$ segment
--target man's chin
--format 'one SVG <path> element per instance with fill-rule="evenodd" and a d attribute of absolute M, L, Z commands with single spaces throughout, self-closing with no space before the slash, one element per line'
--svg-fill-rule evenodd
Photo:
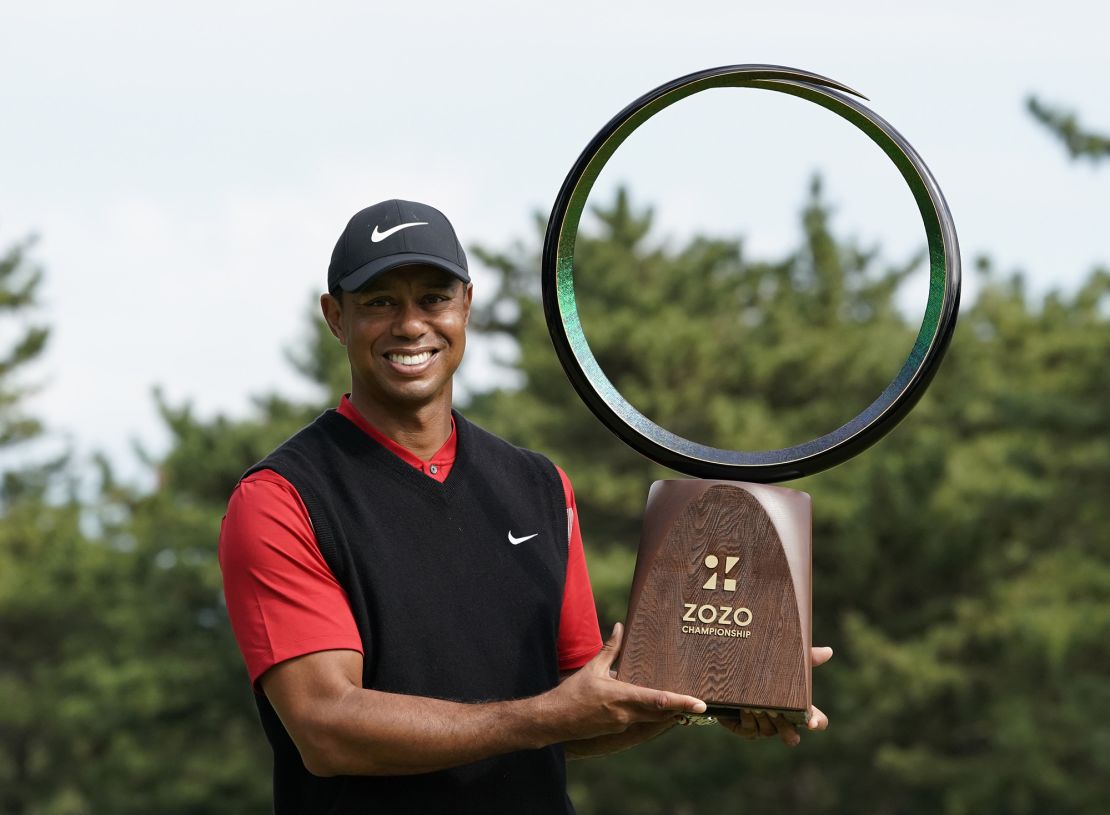
<path fill-rule="evenodd" d="M 398 409 L 413 411 L 444 400 L 450 405 L 451 392 L 449 388 L 438 388 L 432 383 L 411 382 L 400 386 L 396 386 L 385 389 L 382 394 L 383 402 Z"/>

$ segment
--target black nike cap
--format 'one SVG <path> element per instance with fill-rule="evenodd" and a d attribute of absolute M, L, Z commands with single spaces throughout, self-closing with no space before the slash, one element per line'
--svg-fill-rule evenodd
<path fill-rule="evenodd" d="M 470 282 L 465 253 L 448 219 L 439 210 L 424 204 L 392 198 L 365 208 L 351 218 L 335 245 L 328 271 L 328 291 L 356 291 L 378 275 L 396 268 L 412 265 L 428 265 L 442 269 L 466 283 Z"/>

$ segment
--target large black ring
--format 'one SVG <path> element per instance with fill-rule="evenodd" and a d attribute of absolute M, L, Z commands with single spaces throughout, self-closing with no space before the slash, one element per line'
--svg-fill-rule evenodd
<path fill-rule="evenodd" d="M 863 451 L 891 430 L 913 407 L 936 372 L 954 330 L 960 295 L 960 259 L 954 223 L 939 187 L 915 150 L 890 124 L 849 95 L 861 96 L 850 88 L 820 75 L 780 66 L 738 65 L 706 70 L 676 79 L 645 94 L 616 115 L 589 143 L 562 184 L 549 220 L 543 250 L 542 280 L 545 317 L 557 355 L 576 391 L 596 416 L 623 441 L 655 462 L 692 476 L 766 482 L 789 480 L 825 470 Z M 689 95 L 717 87 L 756 87 L 805 98 L 834 112 L 864 131 L 894 162 L 913 193 L 926 229 L 930 266 L 929 296 L 922 325 L 906 362 L 886 389 L 860 414 L 836 430 L 806 443 L 781 449 L 754 452 L 732 451 L 699 444 L 675 435 L 645 417 L 617 392 L 588 347 L 578 314 L 574 291 L 574 250 L 579 224 L 590 191 L 605 163 L 630 134 L 658 112 Z"/>

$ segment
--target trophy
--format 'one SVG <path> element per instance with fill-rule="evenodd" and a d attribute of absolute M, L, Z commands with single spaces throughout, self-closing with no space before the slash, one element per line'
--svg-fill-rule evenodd
<path fill-rule="evenodd" d="M 891 125 L 857 100 L 862 95 L 827 77 L 780 66 L 739 64 L 698 72 L 661 85 L 628 105 L 594 137 L 572 167 L 559 192 L 548 223 L 543 252 L 542 281 L 545 316 L 557 356 L 576 391 L 599 420 L 628 445 L 655 462 L 694 478 L 656 482 L 649 491 L 617 678 L 631 683 L 695 696 L 707 702 L 706 718 L 741 710 L 773 711 L 796 723 L 806 722 L 811 702 L 811 514 L 809 494 L 772 484 L 820 472 L 860 453 L 890 431 L 914 406 L 935 374 L 951 338 L 959 305 L 960 261 L 955 228 L 940 189 L 918 154 Z M 926 231 L 930 264 L 929 294 L 922 324 L 910 354 L 891 383 L 861 413 L 831 433 L 793 447 L 753 452 L 718 449 L 679 437 L 642 415 L 619 393 L 598 364 L 585 338 L 575 299 L 575 241 L 587 198 L 602 168 L 629 135 L 661 110 L 693 94 L 719 87 L 756 88 L 794 95 L 825 107 L 860 128 L 892 159 L 912 192 Z"/>

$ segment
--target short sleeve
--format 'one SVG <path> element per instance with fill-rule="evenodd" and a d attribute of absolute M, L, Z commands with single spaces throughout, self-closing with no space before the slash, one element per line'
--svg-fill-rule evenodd
<path fill-rule="evenodd" d="M 583 666 L 601 650 L 602 642 L 593 595 L 588 573 L 572 485 L 562 468 L 557 468 L 562 482 L 566 504 L 568 531 L 568 558 L 558 640 L 558 656 L 559 670 L 563 672 L 577 669 Z"/>
<path fill-rule="evenodd" d="M 221 525 L 218 552 L 230 621 L 253 684 L 268 669 L 285 660 L 322 650 L 364 650 L 346 594 L 328 567 L 318 547 L 307 511 L 294 486 L 275 472 L 263 469 L 242 480 L 233 493 Z"/>

